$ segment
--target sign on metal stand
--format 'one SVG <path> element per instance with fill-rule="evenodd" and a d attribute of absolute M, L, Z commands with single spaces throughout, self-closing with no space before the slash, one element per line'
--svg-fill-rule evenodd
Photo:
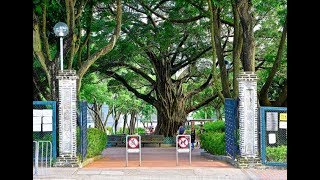
<path fill-rule="evenodd" d="M 128 166 L 128 153 L 139 153 L 139 166 L 141 166 L 141 136 L 139 135 L 127 135 L 126 138 L 126 166 Z"/>
<path fill-rule="evenodd" d="M 178 154 L 181 153 L 189 153 L 189 163 L 191 166 L 191 136 L 189 135 L 177 135 L 176 138 L 176 165 L 178 165 Z"/>

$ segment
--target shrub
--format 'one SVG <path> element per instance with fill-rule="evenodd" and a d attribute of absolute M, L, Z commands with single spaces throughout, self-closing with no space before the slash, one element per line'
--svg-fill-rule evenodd
<path fill-rule="evenodd" d="M 146 133 L 144 128 L 138 127 L 137 131 L 139 135 L 141 134 L 145 134 Z M 135 131 L 136 133 L 136 130 Z"/>
<path fill-rule="evenodd" d="M 283 145 L 282 146 L 272 147 L 267 147 L 266 150 L 266 155 L 267 161 L 272 162 L 287 162 L 287 146 Z"/>
<path fill-rule="evenodd" d="M 208 152 L 215 155 L 224 155 L 226 154 L 226 150 L 225 145 L 226 147 L 225 140 L 225 133 L 223 132 L 206 132 L 200 136 L 201 142 L 201 147 Z"/>
<path fill-rule="evenodd" d="M 226 154 L 225 131 L 225 123 L 226 122 L 218 120 L 220 121 L 209 122 L 204 124 L 204 130 L 203 134 L 200 135 L 201 145 L 201 147 L 211 154 L 220 155 L 224 155 Z"/>
<path fill-rule="evenodd" d="M 212 122 L 208 122 L 204 124 L 204 128 L 203 126 L 205 132 L 225 132 L 225 122 L 220 120 L 219 120 Z"/>
<path fill-rule="evenodd" d="M 115 133 L 117 134 L 129 134 L 129 129 L 127 128 L 125 128 L 124 133 L 123 133 L 123 129 L 121 126 L 118 131 Z"/>
<path fill-rule="evenodd" d="M 107 136 L 104 132 L 99 130 L 96 128 L 88 128 L 87 131 L 88 149 L 87 147 L 87 158 L 93 157 L 97 155 L 101 154 L 101 152 L 105 149 L 107 142 Z"/>

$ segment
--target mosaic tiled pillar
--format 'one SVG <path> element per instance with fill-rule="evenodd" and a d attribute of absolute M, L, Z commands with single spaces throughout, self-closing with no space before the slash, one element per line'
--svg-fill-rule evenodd
<path fill-rule="evenodd" d="M 75 70 L 64 70 L 59 72 L 57 77 L 59 85 L 59 142 L 59 156 L 67 155 L 72 157 L 76 157 L 76 124 L 77 120 L 76 113 L 76 100 L 77 96 L 76 91 L 76 81 L 78 78 Z"/>
<path fill-rule="evenodd" d="M 257 97 L 257 82 L 258 78 L 254 72 L 243 72 L 239 74 L 237 79 L 239 83 L 239 118 L 240 140 L 240 157 L 258 157 L 258 133 L 257 120 L 258 116 Z"/>

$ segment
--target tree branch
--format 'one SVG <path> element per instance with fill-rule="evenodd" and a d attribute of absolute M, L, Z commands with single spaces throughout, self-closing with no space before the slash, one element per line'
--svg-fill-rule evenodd
<path fill-rule="evenodd" d="M 281 39 L 279 45 L 275 62 L 274 61 L 272 69 L 266 81 L 260 91 L 259 95 L 261 99 L 261 104 L 266 105 L 270 104 L 269 100 L 267 96 L 268 92 L 274 77 L 279 68 L 282 57 L 283 52 L 285 45 L 287 30 L 287 21 L 286 19 L 283 29 Z"/>
<path fill-rule="evenodd" d="M 131 92 L 135 94 L 135 96 L 151 104 L 156 107 L 158 107 L 159 106 L 156 100 L 152 96 L 148 95 L 142 94 L 136 90 L 136 89 L 129 85 L 125 79 L 119 75 L 114 72 L 110 71 L 106 71 L 105 74 L 117 80 L 123 84 L 127 89 L 128 90 Z"/>
<path fill-rule="evenodd" d="M 282 90 L 277 99 L 273 104 L 273 106 L 282 106 L 285 101 L 286 101 L 287 97 L 287 80 L 285 80 L 283 87 L 280 89 Z"/>
<path fill-rule="evenodd" d="M 148 14 L 146 12 L 139 9 L 130 5 L 131 4 L 124 3 L 124 5 L 138 12 L 144 14 Z"/>
<path fill-rule="evenodd" d="M 44 43 L 44 51 L 46 59 L 50 60 L 50 53 L 48 39 L 46 33 L 46 29 L 47 31 L 46 26 L 47 21 L 46 18 L 47 10 L 46 5 L 47 1 L 43 1 L 45 2 L 42 2 L 42 11 L 43 9 L 42 18 L 42 31 L 41 35 L 43 40 L 42 42 Z"/>
<path fill-rule="evenodd" d="M 196 105 L 192 106 L 187 109 L 186 108 L 186 112 L 187 114 L 200 108 L 206 105 L 219 96 L 218 95 L 216 92 L 216 94 L 206 99 L 200 103 Z"/>
<path fill-rule="evenodd" d="M 213 76 L 212 75 L 211 73 L 208 78 L 205 83 L 204 83 L 198 88 L 194 90 L 189 92 L 189 93 L 185 95 L 186 99 L 188 99 L 197 94 L 206 88 L 209 84 Z"/>
<path fill-rule="evenodd" d="M 85 73 L 86 73 L 89 68 L 97 59 L 111 51 L 115 45 L 115 44 L 117 40 L 120 35 L 121 26 L 122 8 L 121 0 L 117 0 L 117 10 L 116 23 L 116 27 L 112 36 L 108 44 L 103 48 L 99 51 L 92 55 L 86 60 L 78 71 L 79 78 L 81 79 Z"/>
<path fill-rule="evenodd" d="M 161 0 L 156 6 L 152 8 L 154 10 L 158 9 L 162 4 L 170 0 Z"/>
<path fill-rule="evenodd" d="M 71 40 L 70 44 L 67 46 L 69 50 L 69 54 L 67 67 L 68 69 L 72 69 L 72 67 L 75 51 L 75 46 L 77 39 L 76 35 L 74 31 L 76 29 L 75 26 L 75 18 L 74 1 L 72 0 L 65 0 L 66 14 L 67 18 L 67 22 L 66 22 L 69 28 L 68 40 Z"/>
<path fill-rule="evenodd" d="M 77 19 L 81 16 L 84 9 L 88 1 L 88 0 L 83 1 L 85 0 L 81 0 L 81 1 L 77 10 L 77 16 L 76 14 L 75 19 Z"/>
<path fill-rule="evenodd" d="M 211 50 L 212 46 L 209 47 L 205 49 L 195 56 L 191 58 L 187 58 L 186 60 L 182 61 L 177 64 L 172 66 L 171 75 L 175 74 L 178 70 L 194 62 L 203 55 L 210 50 Z"/>
<path fill-rule="evenodd" d="M 158 17 L 164 20 L 166 20 L 173 23 L 187 23 L 191 22 L 196 21 L 204 17 L 207 17 L 205 16 L 200 14 L 200 15 L 186 19 L 173 19 L 167 18 L 160 14 L 156 12 L 151 8 L 145 4 L 140 0 L 139 0 L 140 4 L 145 8 Z"/>
<path fill-rule="evenodd" d="M 180 42 L 177 48 L 176 47 L 176 51 L 174 53 L 172 58 L 171 59 L 171 64 L 173 65 L 174 62 L 177 56 L 180 51 L 179 52 L 180 49 L 187 39 L 189 35 L 189 34 L 185 32 L 184 35 L 184 36 Z"/>
<path fill-rule="evenodd" d="M 113 62 L 109 64 L 111 67 L 120 66 L 128 67 L 130 69 L 140 75 L 153 85 L 156 83 L 152 78 L 139 69 L 131 65 L 127 64 L 123 62 Z"/>
<path fill-rule="evenodd" d="M 226 20 L 220 19 L 220 22 L 224 24 L 226 24 L 230 26 L 234 27 L 234 23 L 230 22 Z"/>
<path fill-rule="evenodd" d="M 33 49 L 34 53 L 39 61 L 41 65 L 41 66 L 45 73 L 49 82 L 49 87 L 51 83 L 51 76 L 48 67 L 48 61 L 45 57 L 42 51 L 41 41 L 40 37 L 39 28 L 39 23 L 38 18 L 34 12 L 33 15 Z"/>
<path fill-rule="evenodd" d="M 92 13 L 93 5 L 92 1 L 90 1 L 90 9 L 88 15 L 89 13 L 89 20 L 87 26 L 86 35 L 85 39 L 80 45 L 78 51 L 78 66 L 81 67 L 82 65 L 82 56 L 81 58 L 83 48 L 86 46 L 89 41 L 91 32 L 91 25 L 93 17 L 93 11 Z"/>

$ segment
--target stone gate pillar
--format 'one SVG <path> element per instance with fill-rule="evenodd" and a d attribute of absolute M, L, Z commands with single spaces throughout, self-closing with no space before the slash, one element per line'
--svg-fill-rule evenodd
<path fill-rule="evenodd" d="M 77 150 L 76 139 L 76 127 L 77 117 L 76 113 L 77 109 L 76 102 L 77 104 L 77 90 L 76 81 L 78 78 L 75 70 L 64 70 L 59 72 L 57 77 L 59 86 L 58 85 L 59 99 L 59 103 L 58 101 L 59 107 L 58 109 L 59 113 L 59 156 L 57 160 L 56 166 L 65 167 L 77 167 L 77 161 L 76 154 Z"/>
<path fill-rule="evenodd" d="M 240 141 L 239 147 L 240 149 L 240 155 L 239 166 L 247 167 L 251 164 L 261 164 L 258 152 L 258 124 L 257 120 L 258 118 L 257 95 L 257 81 L 258 79 L 255 72 L 243 72 L 239 74 L 237 79 L 239 83 L 239 119 Z"/>

